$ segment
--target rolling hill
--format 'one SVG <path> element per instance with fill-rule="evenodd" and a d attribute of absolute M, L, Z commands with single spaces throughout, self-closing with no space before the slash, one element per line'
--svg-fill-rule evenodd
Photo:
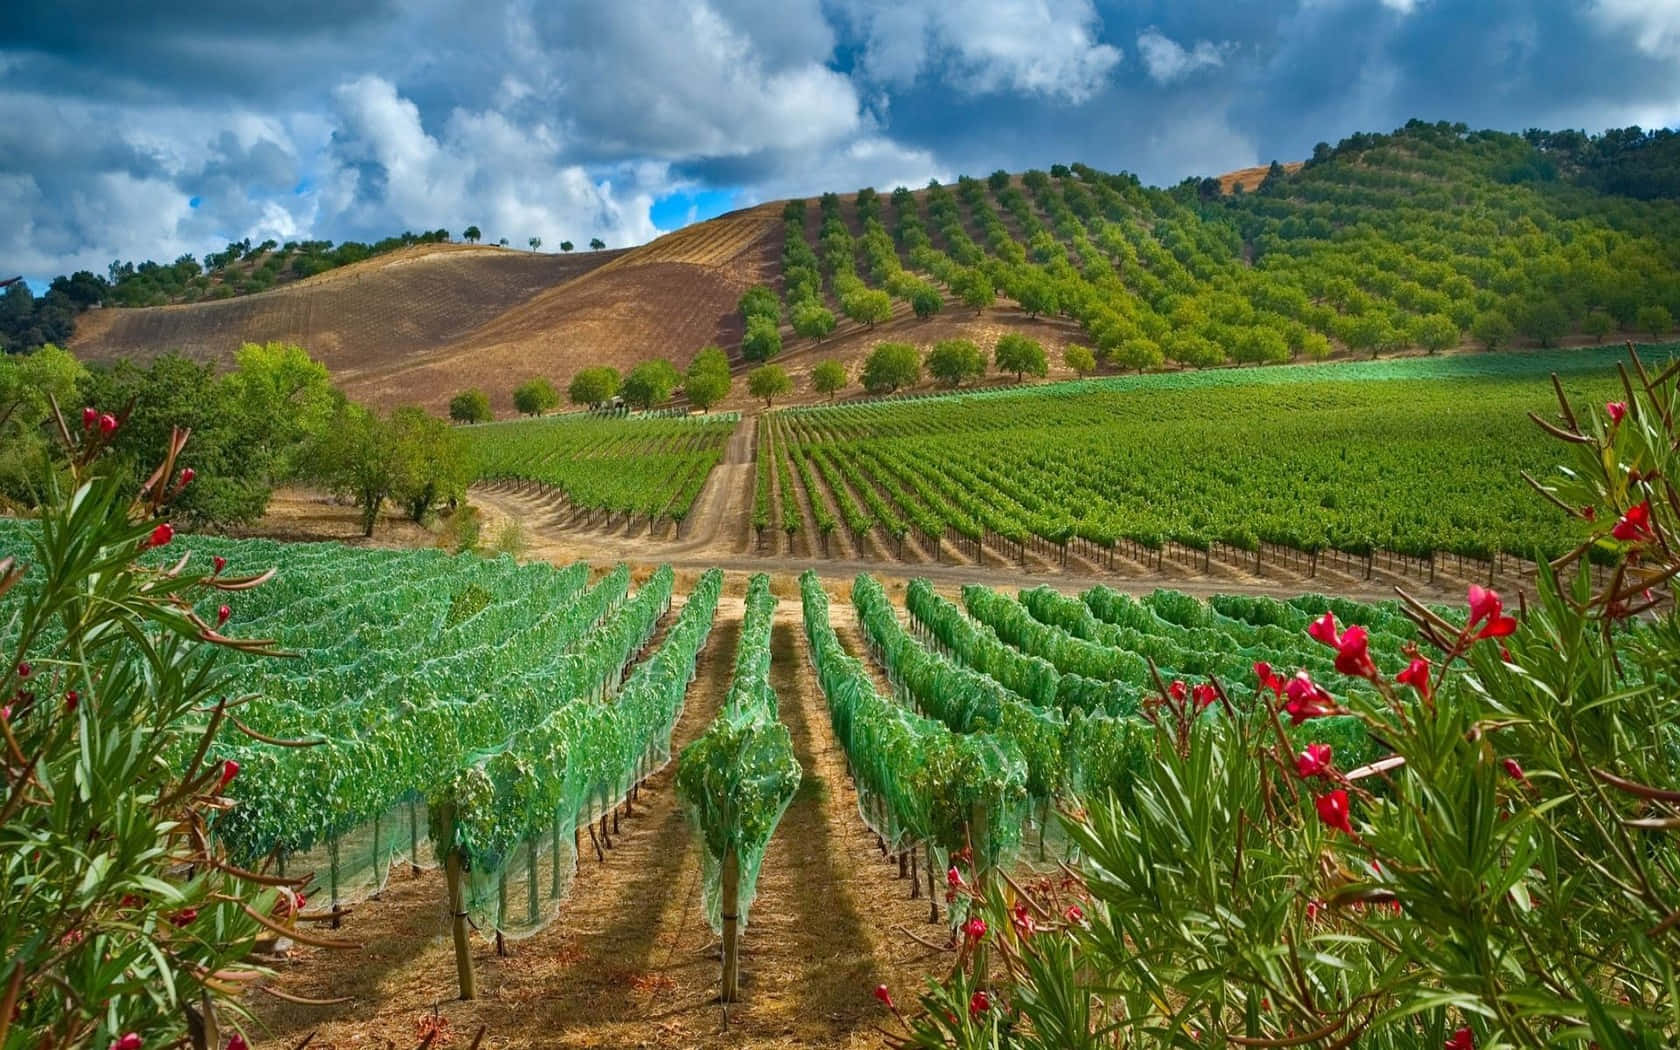
<path fill-rule="evenodd" d="M 1618 331 L 1663 336 L 1680 312 L 1680 187 L 1638 197 L 1601 191 L 1615 184 L 1625 142 L 1469 131 L 1460 125 L 1411 123 L 1391 134 L 1356 134 L 1267 182 L 1264 166 L 1162 189 L 1079 165 L 891 192 L 828 193 L 813 202 L 772 202 L 702 222 L 627 251 L 553 255 L 454 245 L 418 245 L 262 294 L 194 305 L 87 312 L 71 347 L 93 361 L 173 350 L 222 361 L 243 341 L 293 340 L 324 361 L 351 396 L 382 406 L 415 402 L 438 411 L 461 388 L 484 387 L 499 413 L 509 412 L 512 387 L 535 374 L 562 384 L 586 365 L 630 366 L 657 355 L 683 366 L 705 344 L 726 346 L 742 371 L 739 297 L 754 284 L 768 285 L 782 300 L 782 363 L 809 400 L 805 376 L 821 360 L 840 360 L 855 379 L 867 351 L 889 338 L 925 349 L 941 339 L 970 338 L 987 351 L 1004 331 L 1025 333 L 1046 344 L 1052 377 L 1068 375 L 1059 353 L 1070 342 L 1090 346 L 1108 370 L 1284 361 L 1331 356 L 1600 341 Z M 838 327 L 822 340 L 797 336 L 789 322 L 799 306 L 832 311 Z M 859 292 L 891 303 L 872 323 L 846 318 Z M 1647 190 L 1666 168 L 1630 147 Z M 740 383 L 725 408 L 751 404 Z"/>

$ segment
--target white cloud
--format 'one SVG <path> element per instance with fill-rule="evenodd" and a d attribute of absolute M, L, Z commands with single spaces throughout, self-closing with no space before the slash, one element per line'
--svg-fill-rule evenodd
<path fill-rule="evenodd" d="M 932 69 L 956 87 L 974 94 L 1014 91 L 1080 103 L 1098 93 L 1123 57 L 1118 48 L 1100 41 L 1101 21 L 1090 0 L 841 0 L 838 6 L 865 39 L 861 69 L 866 78 L 895 87 L 907 86 Z"/>
<path fill-rule="evenodd" d="M 1224 53 L 1228 46 L 1218 46 L 1204 39 L 1188 49 L 1152 27 L 1139 34 L 1137 41 L 1138 52 L 1150 77 L 1160 84 L 1168 84 L 1183 78 L 1200 69 L 1219 67 L 1224 63 Z"/>
<path fill-rule="evenodd" d="M 1382 6 L 1403 15 L 1408 15 L 1415 11 L 1420 4 L 1420 0 L 1380 0 Z"/>
<path fill-rule="evenodd" d="M 1640 50 L 1650 55 L 1672 59 L 1680 52 L 1680 0 L 1595 0 L 1592 6 L 1593 13 L 1608 27 L 1617 32 L 1630 32 Z"/>

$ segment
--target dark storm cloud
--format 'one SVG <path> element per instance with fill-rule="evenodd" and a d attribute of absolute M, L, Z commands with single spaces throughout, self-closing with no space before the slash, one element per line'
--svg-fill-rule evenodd
<path fill-rule="evenodd" d="M 349 237 L 476 223 L 491 237 L 632 241 L 652 236 L 651 203 L 725 188 L 741 201 L 1080 160 L 1162 183 L 1266 160 L 1295 158 L 1356 130 L 1387 130 L 1414 116 L 1503 128 L 1671 123 L 1680 117 L 1680 3 L 1675 0 L 724 0 L 297 0 L 245 3 L 72 1 L 13 5 L 0 25 L 0 212 L 23 220 L 0 227 L 0 269 L 41 277 L 114 258 L 200 254 L 234 238 Z"/>

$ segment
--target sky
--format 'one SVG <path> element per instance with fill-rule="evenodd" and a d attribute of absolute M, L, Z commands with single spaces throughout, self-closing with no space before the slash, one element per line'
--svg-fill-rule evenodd
<path fill-rule="evenodd" d="M 636 244 L 689 222 L 760 201 L 1072 163 L 1133 172 L 1155 185 L 1308 154 L 1316 142 L 1397 127 L 1413 117 L 1504 129 L 1680 124 L 1680 0 L 586 0 L 13 0 L 0 15 L 0 275 L 24 274 L 39 292 L 52 275 L 132 259 L 202 256 L 238 239 L 375 239 L 405 230 L 481 228 L 487 240 Z"/>

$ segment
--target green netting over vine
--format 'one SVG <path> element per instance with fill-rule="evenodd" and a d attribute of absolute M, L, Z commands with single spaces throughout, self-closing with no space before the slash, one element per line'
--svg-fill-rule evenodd
<path fill-rule="evenodd" d="M 439 855 L 457 850 L 465 872 L 465 909 L 478 930 L 516 937 L 533 934 L 556 917 L 558 903 L 568 892 L 577 861 L 576 844 L 579 832 L 622 803 L 632 787 L 670 761 L 670 737 L 714 617 L 722 583 L 721 571 L 710 570 L 699 579 L 656 652 L 634 667 L 619 685 L 625 667 L 646 644 L 670 605 L 674 575 L 663 565 L 630 602 L 573 650 L 552 683 L 555 701 L 548 716 L 511 735 L 497 748 L 480 756 L 429 794 L 434 838 Z"/>
<path fill-rule="evenodd" d="M 713 932 L 723 931 L 723 878 L 725 858 L 733 852 L 738 864 L 737 916 L 744 929 L 766 849 L 776 827 L 799 787 L 802 775 L 786 728 L 778 719 L 777 699 L 769 683 L 772 620 L 777 600 L 770 591 L 768 575 L 760 573 L 750 578 L 733 680 L 722 710 L 705 733 L 683 750 L 675 785 L 703 847 L 704 905 Z"/>

